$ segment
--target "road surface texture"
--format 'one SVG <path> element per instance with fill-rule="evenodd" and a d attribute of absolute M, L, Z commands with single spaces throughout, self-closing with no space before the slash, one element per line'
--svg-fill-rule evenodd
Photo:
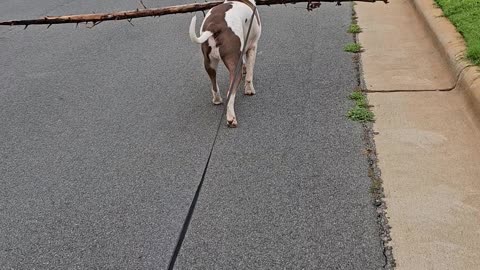
<path fill-rule="evenodd" d="M 166 269 L 170 260 L 191 202 L 201 177 L 223 108 L 212 106 L 208 78 L 203 68 L 199 46 L 190 42 L 187 31 L 192 14 L 133 20 L 134 28 L 126 22 L 106 22 L 90 30 L 83 26 L 61 25 L 50 27 L 0 28 L 0 177 L 0 269 Z M 343 116 L 352 103 L 346 98 L 356 84 L 352 56 L 342 51 L 343 45 L 352 39 L 345 31 L 350 21 L 351 5 L 324 4 L 321 9 L 309 13 L 304 10 L 304 5 L 261 7 L 263 30 L 256 67 L 256 97 L 238 96 L 236 110 L 240 127 L 231 130 L 222 124 L 195 212 L 175 265 L 175 269 L 378 269 L 384 265 L 383 250 L 369 191 L 366 159 L 362 153 L 362 128 Z M 0 2 L 0 19 L 14 19 L 49 15 L 98 12 L 136 8 L 137 1 L 127 1 L 8 0 Z M 148 7 L 185 3 L 190 1 L 153 1 L 143 1 Z M 224 68 L 220 73 L 220 85 L 224 94 L 227 86 L 227 75 Z"/>

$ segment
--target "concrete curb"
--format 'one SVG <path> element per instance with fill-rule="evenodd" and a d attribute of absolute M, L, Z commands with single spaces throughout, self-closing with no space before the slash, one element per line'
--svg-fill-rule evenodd
<path fill-rule="evenodd" d="M 469 103 L 476 114 L 480 117 L 480 68 L 469 62 L 465 57 L 466 45 L 464 40 L 450 21 L 444 16 L 442 11 L 433 0 L 411 0 L 412 4 L 419 15 L 424 21 L 432 35 L 436 44 L 446 59 L 452 71 L 458 79 L 454 89 L 464 90 Z"/>

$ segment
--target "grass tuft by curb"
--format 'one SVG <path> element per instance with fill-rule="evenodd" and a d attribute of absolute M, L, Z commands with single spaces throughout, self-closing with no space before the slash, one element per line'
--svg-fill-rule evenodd
<path fill-rule="evenodd" d="M 467 58 L 477 65 L 480 65 L 480 0 L 435 0 L 437 5 L 443 10 L 444 14 L 453 24 L 462 35 L 464 37 L 467 44 L 467 50 L 466 54 Z"/>
<path fill-rule="evenodd" d="M 362 32 L 362 31 L 361 27 L 357 24 L 356 23 L 352 23 L 349 27 L 347 31 L 348 33 L 357 34 Z"/>
<path fill-rule="evenodd" d="M 374 120 L 374 113 L 370 111 L 366 97 L 361 91 L 356 91 L 351 94 L 350 94 L 349 98 L 354 101 L 355 101 L 355 103 L 354 107 L 347 112 L 347 117 L 354 121 L 365 123 L 366 122 L 373 122 Z"/>
<path fill-rule="evenodd" d="M 344 51 L 354 53 L 358 53 L 362 51 L 362 46 L 360 44 L 356 43 L 350 43 L 346 45 L 345 44 Z"/>

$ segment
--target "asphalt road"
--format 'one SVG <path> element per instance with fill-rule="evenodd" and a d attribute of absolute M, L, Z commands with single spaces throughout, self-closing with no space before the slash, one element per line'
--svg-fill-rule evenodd
<path fill-rule="evenodd" d="M 191 14 L 155 18 L 136 19 L 132 28 L 127 22 L 106 22 L 90 30 L 82 26 L 62 25 L 50 27 L 0 28 L 0 269 L 166 269 L 203 170 L 222 110 L 212 105 L 208 77 L 203 69 L 199 45 L 190 43 L 187 32 Z M 341 49 L 352 38 L 344 32 L 350 21 L 350 5 L 324 4 L 321 9 L 309 13 L 294 6 L 261 7 L 263 30 L 257 61 L 255 84 L 258 95 L 251 97 L 238 95 L 236 108 L 239 124 L 238 129 L 228 129 L 223 122 L 194 215 L 176 263 L 176 269 L 376 269 L 383 267 L 384 259 L 374 209 L 370 202 L 367 162 L 362 152 L 362 131 L 360 125 L 351 122 L 344 116 L 351 103 L 346 97 L 355 85 L 353 59 Z M 0 4 L 0 19 L 15 19 L 47 15 L 97 12 L 136 8 L 136 0 L 75 1 L 69 0 L 2 0 Z M 192 1 L 151 1 L 143 1 L 149 6 L 185 3 Z M 224 94 L 227 86 L 227 74 L 222 67 L 219 84 Z"/>

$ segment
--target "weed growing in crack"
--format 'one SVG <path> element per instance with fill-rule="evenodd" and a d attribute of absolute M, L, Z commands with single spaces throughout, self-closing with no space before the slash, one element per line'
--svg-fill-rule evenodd
<path fill-rule="evenodd" d="M 354 107 L 347 112 L 347 117 L 354 121 L 363 122 L 361 123 L 369 122 L 373 122 L 374 120 L 374 114 L 369 109 L 368 103 L 365 95 L 360 91 L 356 91 L 351 94 L 350 94 L 349 98 L 354 101 L 355 101 L 355 103 Z"/>
<path fill-rule="evenodd" d="M 362 32 L 362 31 L 361 27 L 357 24 L 356 23 L 352 23 L 349 27 L 347 31 L 348 33 L 357 34 Z"/>
<path fill-rule="evenodd" d="M 362 46 L 360 44 L 356 43 L 350 43 L 346 45 L 345 44 L 344 51 L 354 53 L 358 53 L 362 51 Z"/>

